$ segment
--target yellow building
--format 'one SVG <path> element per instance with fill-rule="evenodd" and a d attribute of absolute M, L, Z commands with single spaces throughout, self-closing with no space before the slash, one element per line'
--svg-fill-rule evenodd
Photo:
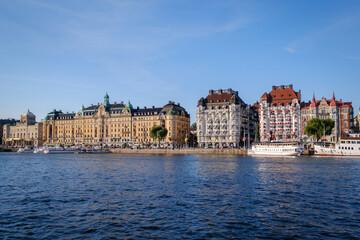
<path fill-rule="evenodd" d="M 44 142 L 48 144 L 79 145 L 77 144 L 93 145 L 97 145 L 101 144 L 113 146 L 120 145 L 127 142 L 144 143 L 153 143 L 156 141 L 150 138 L 150 131 L 153 126 L 162 126 L 168 129 L 168 134 L 164 141 L 168 143 L 181 144 L 185 143 L 185 139 L 190 133 L 190 116 L 183 107 L 171 101 L 161 108 L 150 107 L 152 108 L 133 108 L 131 103 L 124 105 L 123 102 L 110 104 L 108 95 L 106 93 L 103 104 L 93 105 L 86 108 L 84 106 L 76 113 L 65 113 L 55 110 L 49 113 L 43 121 L 43 132 Z"/>

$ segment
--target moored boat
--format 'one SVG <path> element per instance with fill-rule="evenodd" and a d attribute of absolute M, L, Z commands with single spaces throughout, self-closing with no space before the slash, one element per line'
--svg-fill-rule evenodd
<path fill-rule="evenodd" d="M 297 142 L 268 142 L 266 143 L 257 143 L 253 144 L 251 150 L 247 151 L 249 155 L 259 155 L 278 156 L 298 156 L 303 152 L 303 148 L 301 144 Z"/>
<path fill-rule="evenodd" d="M 341 138 L 340 138 L 339 142 L 334 144 L 315 144 L 314 146 L 315 152 L 314 154 L 318 156 L 360 156 L 360 137 L 343 137 Z"/>

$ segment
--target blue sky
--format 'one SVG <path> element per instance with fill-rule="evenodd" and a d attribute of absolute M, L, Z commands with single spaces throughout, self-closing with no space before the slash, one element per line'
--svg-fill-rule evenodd
<path fill-rule="evenodd" d="M 254 104 L 264 92 L 269 92 L 272 85 L 293 84 L 296 90 L 301 89 L 303 102 L 310 100 L 314 92 L 317 99 L 324 96 L 330 99 L 334 90 L 337 99 L 352 101 L 356 115 L 360 105 L 360 1 L 230 1 L 195 0 L 191 1 L 151 0 L 135 1 L 105 0 L 62 1 L 52 0 L 0 0 L 0 118 L 17 118 L 29 108 L 36 115 L 39 122 L 46 114 L 54 109 L 60 109 L 65 112 L 78 111 L 82 105 L 96 104 L 103 101 L 103 97 L 107 91 L 111 102 L 131 101 L 134 106 L 162 106 L 170 100 L 181 103 L 191 115 L 191 122 L 195 121 L 198 98 L 207 96 L 209 89 L 234 88 L 246 103 Z"/>

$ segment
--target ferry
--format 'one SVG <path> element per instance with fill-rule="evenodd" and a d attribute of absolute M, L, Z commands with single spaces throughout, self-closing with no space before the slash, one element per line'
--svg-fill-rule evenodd
<path fill-rule="evenodd" d="M 314 146 L 314 150 L 315 150 L 314 154 L 320 156 L 360 156 L 360 135 L 355 136 L 341 137 L 338 143 L 332 144 L 315 144 Z"/>
<path fill-rule="evenodd" d="M 261 143 L 257 143 L 253 144 L 251 150 L 247 152 L 250 155 L 259 155 L 278 156 L 298 156 L 303 152 L 303 148 L 301 144 L 298 142 L 289 142 L 271 141 L 273 142 Z"/>

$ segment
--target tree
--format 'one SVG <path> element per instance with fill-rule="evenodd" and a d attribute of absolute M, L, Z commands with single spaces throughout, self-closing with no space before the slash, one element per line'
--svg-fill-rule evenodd
<path fill-rule="evenodd" d="M 259 142 L 260 140 L 259 124 L 260 123 L 256 123 L 256 129 L 255 138 L 255 142 Z"/>
<path fill-rule="evenodd" d="M 196 129 L 197 127 L 197 123 L 196 122 L 192 124 L 190 128 L 192 128 Z"/>
<path fill-rule="evenodd" d="M 305 134 L 310 137 L 311 136 L 312 136 L 318 141 L 323 137 L 324 133 L 324 127 L 325 129 L 325 135 L 331 135 L 333 129 L 335 125 L 335 123 L 333 120 L 329 119 L 321 119 L 315 118 L 308 121 L 304 130 Z"/>
<path fill-rule="evenodd" d="M 160 141 L 164 139 L 167 135 L 168 131 L 167 129 L 160 126 L 153 126 L 150 131 L 150 137 L 154 139 L 157 139 L 159 142 L 160 144 Z"/>

